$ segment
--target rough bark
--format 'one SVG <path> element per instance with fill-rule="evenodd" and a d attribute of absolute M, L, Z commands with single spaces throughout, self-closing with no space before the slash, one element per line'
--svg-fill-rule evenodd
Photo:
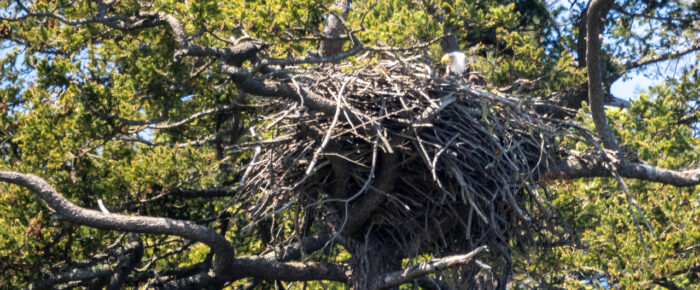
<path fill-rule="evenodd" d="M 270 259 L 259 257 L 237 257 L 231 267 L 235 278 L 252 277 L 268 280 L 300 281 L 319 280 L 326 280 L 344 282 L 348 282 L 350 270 L 348 266 L 344 264 L 308 262 L 310 263 L 290 262 L 280 262 Z"/>

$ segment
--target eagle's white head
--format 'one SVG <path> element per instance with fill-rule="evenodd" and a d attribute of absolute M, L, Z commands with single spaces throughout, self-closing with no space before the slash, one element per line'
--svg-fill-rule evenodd
<path fill-rule="evenodd" d="M 447 72 L 448 74 L 452 73 L 460 77 L 466 69 L 466 59 L 465 55 L 461 52 L 457 51 L 453 51 L 444 55 L 441 60 L 441 63 L 447 65 Z"/>

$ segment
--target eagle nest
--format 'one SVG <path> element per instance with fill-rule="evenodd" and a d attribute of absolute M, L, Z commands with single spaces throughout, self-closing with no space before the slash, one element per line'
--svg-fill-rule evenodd
<path fill-rule="evenodd" d="M 509 272 L 513 245 L 559 242 L 570 238 L 548 200 L 546 191 L 537 180 L 557 150 L 559 137 L 567 131 L 563 122 L 536 112 L 546 103 L 540 100 L 493 94 L 469 83 L 467 79 L 441 78 L 425 64 L 407 59 L 391 58 L 373 61 L 371 65 L 340 64 L 300 68 L 304 73 L 286 77 L 300 91 L 312 92 L 336 104 L 335 112 L 317 112 L 308 109 L 301 100 L 295 103 L 276 103 L 264 106 L 265 120 L 252 129 L 254 140 L 238 147 L 253 148 L 251 162 L 246 168 L 241 188 L 248 198 L 251 226 L 270 217 L 283 214 L 295 221 L 302 236 L 312 224 L 329 226 L 342 244 L 341 236 L 360 241 L 371 240 L 374 245 L 402 258 L 426 254 L 437 256 L 470 251 L 486 244 L 491 253 L 480 260 L 506 266 L 502 271 Z"/>

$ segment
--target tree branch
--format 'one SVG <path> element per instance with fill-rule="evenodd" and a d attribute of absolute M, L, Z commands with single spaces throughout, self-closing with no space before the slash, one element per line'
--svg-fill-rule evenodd
<path fill-rule="evenodd" d="M 466 254 L 450 256 L 445 258 L 433 259 L 430 261 L 412 265 L 405 269 L 400 271 L 390 273 L 380 278 L 373 283 L 373 289 L 383 289 L 398 286 L 404 283 L 407 283 L 417 278 L 451 267 L 458 265 L 462 265 L 470 263 L 477 254 L 478 254 L 489 249 L 485 246 L 481 246 Z"/>
<path fill-rule="evenodd" d="M 610 83 L 615 81 L 630 71 L 638 68 L 659 62 L 664 61 L 675 59 L 683 56 L 693 52 L 700 51 L 700 41 L 690 46 L 677 51 L 654 55 L 645 57 L 635 61 L 630 62 L 626 64 L 624 70 L 620 72 L 615 74 L 609 78 Z"/>
<path fill-rule="evenodd" d="M 350 276 L 350 267 L 346 264 L 325 263 L 313 262 L 306 263 L 294 262 L 280 262 L 255 256 L 249 257 L 240 257 L 235 260 L 231 268 L 235 278 L 251 277 L 266 280 L 301 281 L 324 280 L 347 282 Z"/>
<path fill-rule="evenodd" d="M 115 214 L 108 214 L 80 207 L 72 203 L 55 191 L 52 186 L 43 179 L 34 175 L 0 171 L 0 180 L 25 187 L 36 193 L 42 199 L 53 209 L 66 220 L 73 223 L 97 228 L 141 233 L 174 235 L 201 242 L 209 246 L 215 254 L 214 270 L 217 275 L 231 275 L 229 265 L 233 264 L 233 256 L 234 252 L 232 247 L 225 238 L 209 228 L 186 221 L 165 218 L 130 216 Z"/>
<path fill-rule="evenodd" d="M 103 11 L 96 16 L 78 19 L 70 19 L 60 14 L 44 11 L 32 11 L 28 8 L 19 0 L 15 3 L 27 14 L 13 18 L 0 17 L 0 20 L 15 21 L 20 21 L 32 17 L 48 17 L 53 18 L 69 26 L 78 26 L 89 24 L 100 23 L 111 28 L 121 30 L 134 30 L 160 26 L 166 24 L 169 26 L 178 44 L 179 48 L 175 53 L 175 57 L 188 56 L 205 56 L 225 58 L 230 61 L 239 64 L 255 56 L 257 52 L 267 47 L 267 44 L 257 41 L 242 42 L 232 47 L 206 47 L 193 43 L 187 35 L 181 22 L 172 15 L 160 12 L 140 12 L 137 16 L 108 15 Z"/>
<path fill-rule="evenodd" d="M 70 26 L 76 26 L 94 23 L 101 23 L 111 28 L 122 30 L 132 30 L 165 25 L 169 27 L 178 45 L 174 58 L 186 56 L 215 57 L 221 58 L 220 67 L 221 71 L 231 76 L 231 80 L 245 92 L 258 96 L 279 97 L 295 100 L 301 98 L 308 107 L 313 110 L 331 114 L 335 111 L 335 103 L 318 95 L 301 88 L 297 90 L 287 83 L 280 82 L 254 76 L 260 70 L 271 65 L 288 65 L 335 62 L 357 54 L 363 51 L 398 51 L 411 48 L 377 47 L 367 47 L 355 36 L 353 31 L 347 33 L 354 44 L 350 49 L 331 56 L 321 57 L 311 57 L 295 59 L 263 59 L 257 62 L 253 68 L 247 69 L 240 68 L 244 61 L 256 59 L 259 51 L 267 48 L 268 44 L 255 40 L 240 43 L 232 47 L 208 47 L 193 43 L 187 35 L 181 22 L 172 15 L 160 12 L 141 12 L 136 16 L 129 17 L 118 15 L 108 15 L 101 13 L 93 17 L 73 20 L 59 14 L 48 12 L 32 12 L 18 0 L 20 7 L 28 14 L 14 18 L 0 18 L 0 20 L 17 21 L 30 17 L 52 17 Z M 343 107 L 344 113 L 353 123 L 361 123 L 357 112 L 351 108 Z M 443 38 L 441 36 L 428 42 L 417 45 L 413 48 L 424 47 Z"/>
<path fill-rule="evenodd" d="M 108 265 L 101 265 L 88 268 L 82 268 L 72 269 L 55 274 L 51 273 L 48 279 L 36 282 L 26 287 L 26 289 L 51 289 L 54 285 L 67 282 L 76 281 L 87 281 L 91 279 L 103 277 L 109 277 L 113 272 Z"/>
<path fill-rule="evenodd" d="M 662 183 L 677 186 L 694 186 L 700 184 L 700 170 L 693 170 L 681 171 L 665 169 L 643 164 L 633 163 L 623 161 L 618 167 L 619 174 L 623 177 Z M 613 177 L 609 169 L 605 168 L 603 156 L 588 154 L 590 155 L 582 155 L 572 156 L 564 160 L 556 160 L 547 173 L 545 178 L 558 179 L 575 179 L 589 177 Z"/>
<path fill-rule="evenodd" d="M 289 84 L 253 76 L 248 74 L 242 74 L 239 68 L 221 63 L 221 69 L 226 73 L 230 74 L 233 81 L 240 89 L 249 94 L 266 97 L 270 97 L 283 98 L 295 101 L 302 99 L 304 104 L 313 111 L 322 112 L 333 116 L 336 109 L 336 103 L 304 88 L 300 87 L 298 91 Z M 351 108 L 342 107 L 351 123 L 363 123 L 358 116 L 362 115 Z"/>
<path fill-rule="evenodd" d="M 201 117 L 222 112 L 232 111 L 237 108 L 235 105 L 222 105 L 202 110 L 195 113 L 181 120 L 170 123 L 165 116 L 150 120 L 134 120 L 125 118 L 117 115 L 111 114 L 101 111 L 88 102 L 87 100 L 83 99 L 83 102 L 91 112 L 103 120 L 111 120 L 113 119 L 118 121 L 124 125 L 133 126 L 145 126 L 145 128 L 158 129 L 170 129 L 181 126 Z M 164 124 L 158 124 L 164 122 Z"/>

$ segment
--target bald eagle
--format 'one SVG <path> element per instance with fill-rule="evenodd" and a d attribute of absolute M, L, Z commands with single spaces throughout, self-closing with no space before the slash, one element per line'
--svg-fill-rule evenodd
<path fill-rule="evenodd" d="M 451 73 L 457 76 L 461 76 L 466 69 L 466 59 L 465 55 L 461 52 L 457 51 L 453 51 L 444 55 L 441 60 L 441 64 L 447 64 L 446 71 L 448 75 Z"/>

